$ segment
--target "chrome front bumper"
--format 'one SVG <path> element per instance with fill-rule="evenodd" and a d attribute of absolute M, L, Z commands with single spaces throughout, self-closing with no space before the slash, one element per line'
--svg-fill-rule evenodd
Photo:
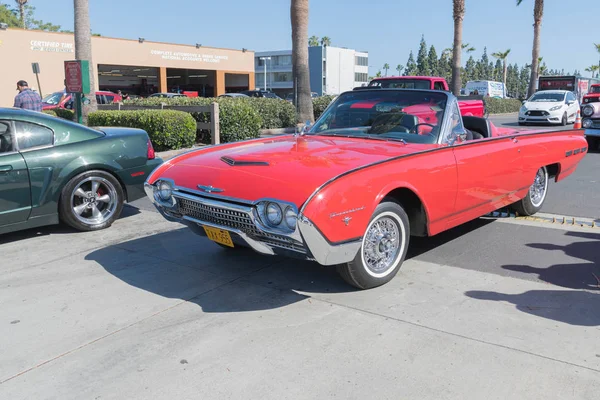
<path fill-rule="evenodd" d="M 322 265 L 338 265 L 353 260 L 361 246 L 361 240 L 357 240 L 338 244 L 332 244 L 325 238 L 314 224 L 306 216 L 299 215 L 296 230 L 288 235 L 266 229 L 256 218 L 256 207 L 244 201 L 234 202 L 213 196 L 208 197 L 183 188 L 175 187 L 173 191 L 173 203 L 169 204 L 164 203 L 156 197 L 153 184 L 144 183 L 144 189 L 146 194 L 163 217 L 170 221 L 182 223 L 201 236 L 206 236 L 203 226 L 215 228 L 231 232 L 234 243 L 247 246 L 259 253 L 267 255 L 280 255 L 316 261 Z"/>

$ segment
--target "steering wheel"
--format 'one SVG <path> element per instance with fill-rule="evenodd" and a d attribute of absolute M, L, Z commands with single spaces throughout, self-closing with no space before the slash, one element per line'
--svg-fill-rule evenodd
<path fill-rule="evenodd" d="M 419 134 L 418 127 L 424 125 L 424 126 L 428 126 L 432 128 L 432 132 L 436 127 L 436 126 L 432 124 L 428 123 L 418 123 L 420 124 L 416 124 L 410 132 L 411 133 Z M 427 133 L 427 135 L 432 135 L 431 133 Z"/>

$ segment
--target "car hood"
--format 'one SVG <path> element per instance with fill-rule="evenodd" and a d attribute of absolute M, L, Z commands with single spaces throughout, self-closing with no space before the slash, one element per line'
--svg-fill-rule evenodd
<path fill-rule="evenodd" d="M 565 104 L 561 102 L 527 102 L 524 104 L 528 111 L 529 110 L 548 110 L 553 107 L 558 106 L 562 106 Z"/>
<path fill-rule="evenodd" d="M 173 179 L 175 185 L 199 191 L 198 185 L 209 186 L 220 189 L 219 195 L 251 201 L 255 201 L 266 197 L 289 201 L 300 207 L 315 190 L 330 179 L 350 170 L 376 162 L 429 149 L 439 146 L 434 144 L 404 144 L 400 142 L 393 142 L 353 138 L 317 136 L 282 136 L 275 139 L 241 142 L 233 146 L 224 146 L 188 154 L 178 160 L 173 160 L 173 165 L 161 173 L 161 177 Z"/>

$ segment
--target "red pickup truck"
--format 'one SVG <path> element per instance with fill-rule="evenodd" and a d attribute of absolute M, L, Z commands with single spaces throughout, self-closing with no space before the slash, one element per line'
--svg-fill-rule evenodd
<path fill-rule="evenodd" d="M 450 91 L 446 80 L 442 77 L 416 76 L 393 76 L 391 77 L 382 77 L 373 79 L 367 86 L 376 86 L 384 88 L 424 89 L 429 90 L 435 90 Z M 486 113 L 486 108 L 483 100 L 483 96 L 458 96 L 459 107 L 462 115 L 467 116 L 484 117 Z"/>

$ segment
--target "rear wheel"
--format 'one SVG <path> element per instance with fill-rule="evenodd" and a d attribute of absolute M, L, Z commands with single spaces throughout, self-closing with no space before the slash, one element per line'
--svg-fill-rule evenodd
<path fill-rule="evenodd" d="M 548 176 L 547 168 L 544 166 L 537 171 L 534 181 L 529 190 L 525 198 L 513 204 L 511 208 L 520 215 L 526 216 L 530 216 L 535 214 L 541 210 L 547 194 L 549 177 Z"/>
<path fill-rule="evenodd" d="M 361 247 L 354 260 L 348 263 L 337 266 L 337 271 L 344 280 L 349 284 L 360 289 L 370 289 L 384 284 L 392 280 L 399 270 L 405 258 L 408 247 L 410 235 L 409 219 L 403 208 L 397 203 L 393 201 L 383 201 L 376 209 L 364 234 Z"/>
<path fill-rule="evenodd" d="M 59 211 L 60 218 L 71 227 L 81 231 L 90 231 L 108 228 L 119 216 L 123 207 L 124 194 L 121 185 L 115 177 L 107 172 L 97 170 L 82 173 L 72 178 L 62 190 Z"/>

